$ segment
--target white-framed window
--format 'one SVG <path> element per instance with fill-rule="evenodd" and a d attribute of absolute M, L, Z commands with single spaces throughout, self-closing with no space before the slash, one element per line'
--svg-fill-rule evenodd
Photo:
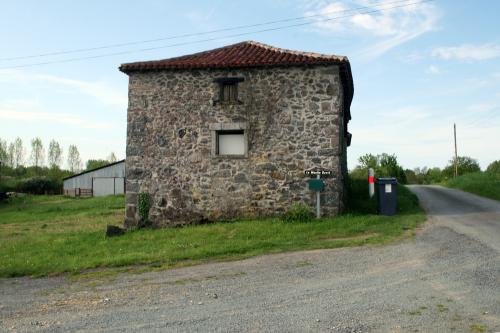
<path fill-rule="evenodd" d="M 248 136 L 246 123 L 219 123 L 215 124 L 211 124 L 210 127 L 212 139 L 212 148 L 211 146 L 212 157 L 240 158 L 244 158 L 248 156 Z"/>
<path fill-rule="evenodd" d="M 216 133 L 217 137 L 216 144 L 217 144 L 216 151 L 217 155 L 238 155 L 245 156 L 245 141 L 244 130 L 223 130 Z"/>

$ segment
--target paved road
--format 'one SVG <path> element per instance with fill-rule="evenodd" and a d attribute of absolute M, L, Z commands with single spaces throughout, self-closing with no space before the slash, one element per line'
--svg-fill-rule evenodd
<path fill-rule="evenodd" d="M 113 280 L 69 282 L 63 278 L 31 279 L 27 278 L 0 280 L 0 331 L 47 331 L 88 331 L 125 332 L 148 331 L 224 332 L 235 331 L 266 332 L 276 331 L 315 332 L 466 332 L 482 331 L 495 332 L 500 330 L 500 203 L 454 190 L 431 186 L 415 186 L 411 188 L 420 197 L 422 205 L 428 211 L 430 220 L 414 239 L 387 246 L 311 251 L 264 256 L 236 262 L 212 263 L 193 267 L 140 274 L 123 274 Z"/>

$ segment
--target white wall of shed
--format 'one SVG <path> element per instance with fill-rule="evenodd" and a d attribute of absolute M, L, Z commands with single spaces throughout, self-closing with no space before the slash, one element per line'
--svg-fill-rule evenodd
<path fill-rule="evenodd" d="M 115 177 L 120 178 L 125 178 L 125 161 L 120 163 L 116 164 L 93 171 L 89 172 L 64 180 L 63 185 L 64 190 L 79 188 L 90 189 L 92 188 L 92 178 L 111 178 Z"/>

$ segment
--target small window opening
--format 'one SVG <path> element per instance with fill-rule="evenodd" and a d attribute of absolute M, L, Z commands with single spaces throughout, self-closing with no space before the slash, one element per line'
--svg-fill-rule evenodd
<path fill-rule="evenodd" d="M 237 102 L 238 100 L 237 87 L 237 83 L 223 83 L 221 89 L 221 101 L 226 102 Z"/>
<path fill-rule="evenodd" d="M 218 102 L 232 104 L 241 103 L 238 98 L 238 83 L 243 82 L 245 78 L 235 77 L 230 78 L 218 78 L 213 80 L 219 84 L 219 100 L 214 102 Z"/>
<path fill-rule="evenodd" d="M 216 155 L 245 155 L 245 145 L 244 130 L 227 130 L 223 131 L 217 131 L 216 144 Z"/>

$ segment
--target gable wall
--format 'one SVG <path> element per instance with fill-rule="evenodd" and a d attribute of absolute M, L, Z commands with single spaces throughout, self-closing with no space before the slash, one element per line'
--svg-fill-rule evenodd
<path fill-rule="evenodd" d="M 314 208 L 316 195 L 308 189 L 304 170 L 314 167 L 321 167 L 334 171 L 334 177 L 327 180 L 326 190 L 321 194 L 323 214 L 335 216 L 342 208 L 343 176 L 341 166 L 345 149 L 340 138 L 341 90 L 338 66 L 332 65 L 311 67 L 282 67 L 227 70 L 189 70 L 136 72 L 130 73 L 127 139 L 127 226 L 137 224 L 137 192 L 148 192 L 151 196 L 150 219 L 157 225 L 172 225 L 238 217 L 264 216 L 281 214 L 295 203 L 303 202 Z M 248 138 L 248 158 L 233 159 L 213 156 L 210 125 L 219 123 L 246 123 Z M 212 80 L 223 77 L 242 77 L 246 80 L 238 85 L 240 105 L 223 105 L 212 102 L 219 98 L 219 85 Z M 181 139 L 178 129 L 184 129 L 186 133 Z"/>

